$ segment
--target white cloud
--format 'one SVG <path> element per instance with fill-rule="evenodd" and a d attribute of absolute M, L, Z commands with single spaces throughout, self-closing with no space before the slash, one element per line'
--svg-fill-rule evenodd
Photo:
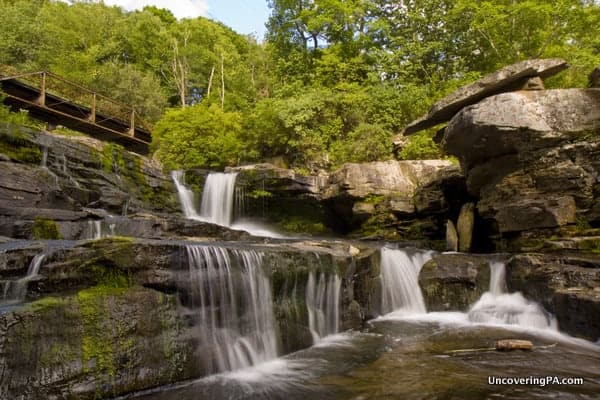
<path fill-rule="evenodd" d="M 177 19 L 186 18 L 194 18 L 200 16 L 207 16 L 209 7 L 208 6 L 207 0 L 104 0 L 104 3 L 108 5 L 115 5 L 120 6 L 127 10 L 141 9 L 145 6 L 151 5 L 160 8 L 169 9 Z"/>

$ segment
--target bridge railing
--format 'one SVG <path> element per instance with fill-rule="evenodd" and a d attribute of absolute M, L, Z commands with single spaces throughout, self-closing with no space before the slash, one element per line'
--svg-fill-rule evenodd
<path fill-rule="evenodd" d="M 126 134 L 133 136 L 136 127 L 141 128 L 150 133 L 152 126 L 143 120 L 135 108 L 116 100 L 48 71 L 41 71 L 25 73 L 17 73 L 0 69 L 0 80 L 17 80 L 37 89 L 40 94 L 35 103 L 51 109 L 60 110 L 66 103 L 83 106 L 81 107 L 69 107 L 69 113 L 79 118 L 101 126 L 108 126 L 113 127 L 117 124 L 126 127 Z"/>

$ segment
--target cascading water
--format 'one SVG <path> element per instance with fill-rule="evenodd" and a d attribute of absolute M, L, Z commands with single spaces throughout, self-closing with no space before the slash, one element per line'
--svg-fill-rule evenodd
<path fill-rule="evenodd" d="M 181 206 L 185 216 L 189 219 L 202 220 L 198 214 L 194 205 L 194 193 L 186 187 L 184 182 L 185 178 L 184 171 L 175 170 L 171 172 L 172 178 L 176 186 Z"/>
<path fill-rule="evenodd" d="M 3 293 L 3 303 L 10 303 L 22 301 L 24 300 L 26 295 L 28 282 L 37 276 L 44 260 L 46 256 L 45 252 L 35 256 L 30 262 L 26 276 L 18 280 L 5 282 Z"/>
<path fill-rule="evenodd" d="M 107 221 L 99 220 L 90 220 L 88 222 L 87 231 L 83 237 L 91 240 L 95 240 L 108 237 L 115 236 L 116 232 L 116 223 L 108 223 Z"/>
<path fill-rule="evenodd" d="M 199 344 L 197 350 L 207 372 L 212 373 L 234 370 L 251 366 L 277 357 L 277 340 L 270 282 L 261 269 L 262 255 L 252 250 L 229 250 L 220 247 L 187 245 L 186 249 L 188 260 L 192 294 L 191 298 L 196 320 L 195 326 L 198 331 Z"/>
<path fill-rule="evenodd" d="M 309 328 L 313 338 L 313 343 L 316 343 L 326 336 L 337 333 L 339 329 L 340 312 L 339 314 L 340 302 L 341 278 L 335 273 L 327 275 L 321 271 L 317 282 L 315 271 L 311 271 L 307 282 L 305 299 L 308 312 L 309 322 Z"/>
<path fill-rule="evenodd" d="M 234 210 L 238 216 L 242 214 L 244 209 L 244 188 L 236 188 L 235 184 L 237 173 L 211 173 L 206 177 L 202 198 L 200 215 L 196 210 L 194 203 L 194 193 L 184 185 L 184 171 L 172 171 L 171 175 L 176 186 L 181 205 L 186 218 L 225 226 L 233 229 L 246 231 L 255 236 L 278 238 L 285 237 L 278 234 L 261 224 L 249 221 L 239 221 L 233 224 Z"/>
<path fill-rule="evenodd" d="M 473 322 L 491 324 L 503 324 L 523 326 L 528 328 L 549 329 L 558 330 L 556 319 L 551 314 L 546 311 L 537 303 L 526 299 L 520 292 L 512 293 L 506 293 L 505 270 L 505 264 L 501 262 L 491 262 L 490 267 L 491 271 L 490 288 L 471 308 L 468 313 L 468 319 Z"/>
<path fill-rule="evenodd" d="M 207 176 L 204 186 L 201 207 L 200 217 L 205 221 L 224 226 L 230 226 L 232 222 L 235 191 L 235 181 L 238 173 L 212 173 Z"/>
<path fill-rule="evenodd" d="M 406 250 L 394 249 L 383 247 L 381 250 L 381 270 L 382 296 L 381 313 L 384 314 L 397 310 L 408 313 L 414 313 L 421 314 L 426 312 L 425 304 L 418 280 L 419 273 L 422 267 L 432 256 L 433 252 L 429 251 L 422 252 L 418 251 L 408 253 Z"/>

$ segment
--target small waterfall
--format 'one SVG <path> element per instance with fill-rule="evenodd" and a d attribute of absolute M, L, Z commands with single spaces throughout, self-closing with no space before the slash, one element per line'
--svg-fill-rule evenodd
<path fill-rule="evenodd" d="M 26 296 L 28 282 L 37 276 L 44 260 L 46 256 L 45 252 L 37 255 L 30 262 L 26 276 L 17 280 L 5 282 L 3 293 L 3 303 L 7 303 L 23 301 Z"/>
<path fill-rule="evenodd" d="M 189 219 L 194 219 L 199 220 L 201 219 L 196 210 L 194 203 L 194 193 L 186 187 L 184 182 L 185 178 L 184 171 L 175 170 L 171 172 L 172 178 L 177 189 L 178 194 L 181 206 L 185 216 Z"/>
<path fill-rule="evenodd" d="M 43 168 L 47 168 L 48 151 L 48 147 L 44 146 L 42 148 L 42 157 L 40 165 Z"/>
<path fill-rule="evenodd" d="M 207 176 L 204 186 L 200 214 L 201 218 L 209 222 L 224 226 L 231 226 L 233 215 L 233 211 L 235 192 L 235 181 L 238 173 L 212 173 Z"/>
<path fill-rule="evenodd" d="M 313 338 L 313 343 L 317 342 L 326 336 L 337 333 L 339 329 L 340 312 L 339 314 L 340 302 L 341 278 L 335 273 L 327 275 L 321 272 L 317 283 L 315 271 L 311 271 L 307 282 L 305 299 L 308 312 L 309 322 L 309 328 Z"/>
<path fill-rule="evenodd" d="M 122 206 L 122 210 L 121 215 L 125 217 L 128 215 L 128 212 L 130 201 L 129 197 L 128 199 L 126 199 Z"/>
<path fill-rule="evenodd" d="M 277 357 L 277 341 L 270 282 L 261 269 L 262 257 L 258 252 L 247 250 L 229 250 L 220 247 L 188 245 L 186 249 L 188 260 L 193 304 L 199 343 L 197 352 L 208 373 L 234 370 L 251 366 Z"/>
<path fill-rule="evenodd" d="M 112 223 L 108 224 L 106 221 L 100 220 L 89 220 L 88 223 L 87 231 L 83 237 L 89 240 L 96 240 L 117 235 L 116 234 L 116 223 Z"/>
<path fill-rule="evenodd" d="M 418 277 L 420 271 L 422 267 L 432 256 L 432 252 L 415 252 L 411 254 L 404 250 L 397 250 L 384 247 L 381 250 L 381 271 L 382 293 L 382 302 L 381 313 L 384 314 L 397 310 L 401 310 L 410 313 L 425 313 L 426 309 L 422 293 L 419 286 Z"/>
<path fill-rule="evenodd" d="M 490 287 L 488 292 L 484 293 L 480 299 L 472 306 L 468 313 L 468 317 L 470 321 L 479 323 L 516 325 L 531 328 L 558 330 L 556 319 L 541 306 L 537 303 L 526 299 L 520 292 L 512 293 L 507 293 L 505 277 L 506 273 L 505 263 L 499 262 L 490 262 L 491 274 Z"/>

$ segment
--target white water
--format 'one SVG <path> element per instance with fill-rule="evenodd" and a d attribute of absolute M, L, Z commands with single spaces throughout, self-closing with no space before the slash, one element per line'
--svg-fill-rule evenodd
<path fill-rule="evenodd" d="M 399 250 L 383 247 L 381 250 L 381 272 L 382 296 L 381 313 L 384 314 L 394 311 L 400 311 L 406 313 L 413 313 L 422 314 L 426 312 L 425 304 L 418 280 L 419 273 L 422 267 L 432 256 L 433 252 L 429 251 L 424 252 L 416 251 L 411 254 L 404 250 Z"/>
<path fill-rule="evenodd" d="M 203 220 L 223 226 L 231 226 L 233 215 L 233 210 L 235 194 L 235 181 L 238 173 L 210 173 L 207 177 L 204 185 L 200 215 Z"/>
<path fill-rule="evenodd" d="M 176 186 L 181 206 L 185 216 L 189 219 L 202 220 L 198 214 L 194 205 L 194 193 L 185 186 L 184 179 L 184 171 L 173 170 L 171 173 L 172 178 Z"/>
<path fill-rule="evenodd" d="M 221 225 L 236 230 L 243 230 L 255 236 L 278 238 L 286 237 L 274 232 L 266 226 L 255 221 L 243 220 L 233 221 L 235 209 L 238 216 L 242 215 L 245 206 L 243 189 L 236 188 L 235 181 L 238 173 L 210 173 L 205 182 L 201 203 L 200 214 L 196 211 L 194 193 L 185 186 L 184 171 L 172 171 L 171 175 L 176 186 L 181 206 L 186 218 Z"/>
<path fill-rule="evenodd" d="M 520 292 L 510 293 L 506 293 L 505 268 L 504 263 L 498 262 L 490 262 L 491 274 L 490 287 L 488 292 L 484 293 L 480 299 L 474 304 L 468 312 L 468 318 L 471 322 L 489 324 L 512 325 L 516 325 L 529 328 L 558 330 L 556 319 L 551 314 L 546 311 L 537 303 L 526 299 Z"/>
<path fill-rule="evenodd" d="M 262 255 L 252 250 L 229 250 L 218 247 L 188 245 L 187 250 L 193 305 L 197 320 L 195 325 L 198 332 L 199 345 L 197 350 L 200 359 L 206 362 L 205 368 L 212 373 L 235 370 L 248 367 L 277 357 L 277 341 L 270 282 L 261 269 Z"/>
<path fill-rule="evenodd" d="M 30 262 L 26 276 L 17 280 L 5 282 L 3 293 L 3 302 L 7 303 L 23 301 L 26 295 L 28 282 L 37 276 L 44 260 L 46 256 L 45 252 L 37 255 Z"/>
<path fill-rule="evenodd" d="M 340 313 L 339 315 L 340 301 L 341 279 L 336 273 L 327 275 L 323 272 L 319 273 L 318 283 L 315 272 L 311 271 L 307 282 L 305 298 L 309 320 L 309 328 L 313 339 L 313 343 L 317 343 L 324 337 L 337 333 L 339 330 Z"/>
<path fill-rule="evenodd" d="M 95 240 L 103 238 L 115 236 L 116 232 L 116 224 L 101 220 L 89 220 L 88 222 L 87 231 L 84 236 L 86 239 Z"/>

